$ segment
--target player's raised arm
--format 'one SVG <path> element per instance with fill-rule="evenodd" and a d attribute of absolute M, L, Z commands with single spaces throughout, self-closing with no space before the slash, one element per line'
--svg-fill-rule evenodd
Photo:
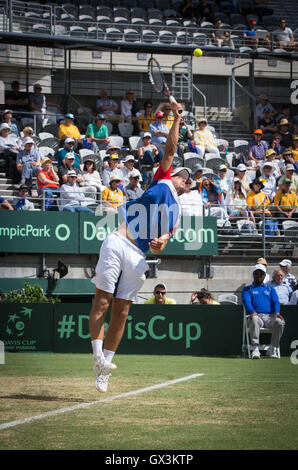
<path fill-rule="evenodd" d="M 178 113 L 178 110 L 182 108 L 181 104 L 175 102 L 171 104 L 172 111 L 174 115 L 174 120 L 171 128 L 168 135 L 164 150 L 164 154 L 160 164 L 162 168 L 165 172 L 171 167 L 174 155 L 175 154 L 178 141 L 179 131 L 179 127 L 182 115 Z"/>

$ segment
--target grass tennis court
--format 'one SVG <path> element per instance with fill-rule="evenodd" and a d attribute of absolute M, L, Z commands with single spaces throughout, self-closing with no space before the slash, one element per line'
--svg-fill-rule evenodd
<path fill-rule="evenodd" d="M 22 419 L 48 412 L 108 398 L 195 374 L 205 375 L 157 389 L 104 402 L 0 430 L 0 449 L 72 449 L 125 450 L 164 449 L 172 450 L 195 449 L 297 449 L 298 441 L 297 425 L 298 421 L 297 391 L 298 383 L 298 366 L 291 363 L 289 357 L 284 357 L 279 360 L 265 358 L 259 361 L 237 358 L 220 358 L 176 356 L 116 355 L 115 362 L 118 366 L 110 380 L 109 393 L 100 395 L 95 389 L 91 354 L 72 354 L 6 353 L 6 365 L 0 365 L 0 424 Z"/>

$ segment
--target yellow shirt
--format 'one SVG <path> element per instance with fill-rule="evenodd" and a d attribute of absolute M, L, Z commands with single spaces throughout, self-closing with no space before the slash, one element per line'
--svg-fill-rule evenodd
<path fill-rule="evenodd" d="M 211 299 L 209 306 L 210 304 L 213 305 L 220 305 L 220 303 L 216 301 Z M 191 305 L 208 305 L 203 303 L 197 302 L 195 302 Z"/>
<path fill-rule="evenodd" d="M 164 117 L 163 119 L 163 123 L 169 128 L 167 129 L 171 129 L 172 126 L 174 121 L 174 116 L 170 115 L 168 117 Z"/>
<path fill-rule="evenodd" d="M 121 205 L 122 204 L 124 199 L 122 190 L 116 189 L 117 190 L 113 190 L 109 187 L 107 187 L 102 193 L 102 200 L 105 201 L 109 202 L 115 207 L 117 207 Z"/>
<path fill-rule="evenodd" d="M 266 194 L 264 192 L 260 191 L 259 193 L 255 193 L 254 191 L 250 191 L 247 195 L 246 202 L 248 207 L 249 206 L 254 206 L 252 209 L 253 212 L 260 212 L 262 211 L 261 207 L 264 206 L 266 207 L 270 205 L 270 200 Z M 267 213 L 270 211 L 266 210 L 264 211 Z"/>
<path fill-rule="evenodd" d="M 277 206 L 285 206 L 281 208 L 284 210 L 291 210 L 295 207 L 297 207 L 297 197 L 295 192 L 291 191 L 287 194 L 283 193 L 282 190 L 278 190 L 275 196 L 274 201 L 274 205 Z"/>
<path fill-rule="evenodd" d="M 207 150 L 211 147 L 216 147 L 216 143 L 214 139 L 213 135 L 210 130 L 206 129 L 204 131 L 200 130 L 196 131 L 193 136 L 193 139 L 196 145 L 202 146 Z"/>
<path fill-rule="evenodd" d="M 173 299 L 167 298 L 166 296 L 164 304 L 165 303 L 166 304 L 176 304 L 176 301 Z M 155 297 L 153 297 L 149 299 L 144 302 L 144 304 L 155 304 Z"/>
<path fill-rule="evenodd" d="M 67 135 L 68 137 L 76 139 L 80 139 L 81 137 L 80 131 L 79 130 L 76 126 L 72 124 L 68 126 L 64 124 L 60 124 L 59 128 L 58 133 L 59 140 L 63 140 L 63 135 Z"/>
<path fill-rule="evenodd" d="M 141 130 L 145 132 L 148 132 L 149 130 L 149 126 L 156 121 L 156 115 L 154 114 L 151 115 L 151 117 L 148 117 L 143 114 L 141 114 L 138 119 L 138 122 Z"/>
<path fill-rule="evenodd" d="M 296 151 L 293 147 L 289 147 L 290 150 L 292 150 L 294 156 L 294 160 L 297 161 L 298 161 L 298 148 Z"/>

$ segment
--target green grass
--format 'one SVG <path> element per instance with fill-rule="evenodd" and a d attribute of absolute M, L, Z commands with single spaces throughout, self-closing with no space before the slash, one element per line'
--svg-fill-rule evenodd
<path fill-rule="evenodd" d="M 117 355 L 115 359 L 118 368 L 110 379 L 109 393 L 100 395 L 95 389 L 91 355 L 75 354 L 35 354 L 7 353 L 5 365 L 0 365 L 0 423 L 7 422 L 32 416 L 48 411 L 105 398 L 197 373 L 204 373 L 201 377 L 137 395 L 118 399 L 108 403 L 99 403 L 90 407 L 28 423 L 0 431 L 0 449 L 95 449 L 99 450 L 188 449 L 240 449 L 297 449 L 298 439 L 297 435 L 298 411 L 297 400 L 298 366 L 293 365 L 287 357 L 276 360 L 264 358 L 259 361 L 237 358 L 220 358 L 177 356 Z"/>

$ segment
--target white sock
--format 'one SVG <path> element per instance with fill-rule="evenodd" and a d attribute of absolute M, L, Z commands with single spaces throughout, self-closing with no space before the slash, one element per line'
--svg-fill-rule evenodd
<path fill-rule="evenodd" d="M 115 353 L 116 352 L 112 351 L 104 349 L 104 356 L 106 360 L 107 363 L 111 363 L 114 355 Z"/>
<path fill-rule="evenodd" d="M 100 355 L 102 352 L 103 341 L 98 339 L 91 341 L 93 353 L 94 358 Z"/>

